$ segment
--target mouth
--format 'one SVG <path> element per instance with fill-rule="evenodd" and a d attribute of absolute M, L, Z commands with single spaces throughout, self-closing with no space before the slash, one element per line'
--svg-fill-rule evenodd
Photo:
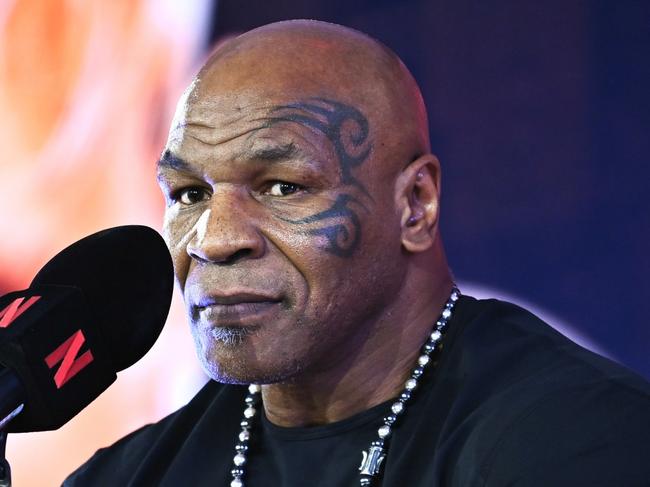
<path fill-rule="evenodd" d="M 269 319 L 280 310 L 282 299 L 275 296 L 253 293 L 239 293 L 204 296 L 193 306 L 193 314 L 202 322 L 211 327 L 231 328 L 238 327 L 252 327 L 261 325 L 263 321 Z"/>

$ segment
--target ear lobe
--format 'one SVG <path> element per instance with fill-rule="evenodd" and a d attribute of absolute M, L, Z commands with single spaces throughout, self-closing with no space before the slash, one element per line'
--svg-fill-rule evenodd
<path fill-rule="evenodd" d="M 435 156 L 428 154 L 420 157 L 407 166 L 397 180 L 396 191 L 396 199 L 397 207 L 401 213 L 402 244 L 408 252 L 422 252 L 431 247 L 435 240 L 439 212 L 440 180 L 440 167 L 439 162 Z"/>

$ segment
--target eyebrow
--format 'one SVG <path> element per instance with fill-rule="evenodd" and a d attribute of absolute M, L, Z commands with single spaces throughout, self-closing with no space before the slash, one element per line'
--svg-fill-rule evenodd
<path fill-rule="evenodd" d="M 171 169 L 179 171 L 183 171 L 188 172 L 192 170 L 190 164 L 183 159 L 173 154 L 170 150 L 166 150 L 161 156 L 156 165 L 158 170 L 165 169 Z"/>
<path fill-rule="evenodd" d="M 269 162 L 273 162 L 280 161 L 292 158 L 300 154 L 301 152 L 292 141 L 282 145 L 276 145 L 267 147 L 263 147 L 246 151 L 246 156 L 251 159 Z"/>
<path fill-rule="evenodd" d="M 244 153 L 247 159 L 252 161 L 277 162 L 285 161 L 303 153 L 292 141 L 286 144 L 270 146 L 247 150 Z M 169 150 L 166 150 L 157 162 L 157 171 L 168 169 L 185 172 L 193 172 L 192 166 L 186 161 Z"/>

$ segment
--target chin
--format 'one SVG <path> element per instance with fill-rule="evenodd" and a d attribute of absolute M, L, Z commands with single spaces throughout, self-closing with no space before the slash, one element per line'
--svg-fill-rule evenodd
<path fill-rule="evenodd" d="M 251 363 L 241 356 L 235 357 L 231 356 L 227 357 L 219 356 L 218 357 L 204 358 L 202 364 L 205 371 L 210 378 L 220 383 L 240 385 L 247 385 L 252 383 L 261 385 L 278 383 L 290 381 L 300 374 L 301 368 L 296 362 L 290 366 L 286 364 L 264 364 L 257 361 Z"/>
<path fill-rule="evenodd" d="M 213 327 L 206 333 L 196 333 L 196 327 L 193 334 L 198 357 L 207 375 L 215 381 L 228 384 L 270 384 L 290 381 L 298 377 L 305 368 L 307 357 L 297 351 L 292 340 L 283 343 L 269 337 L 252 327 L 248 328 L 240 327 Z M 293 350 L 292 354 L 277 352 L 277 350 Z"/>

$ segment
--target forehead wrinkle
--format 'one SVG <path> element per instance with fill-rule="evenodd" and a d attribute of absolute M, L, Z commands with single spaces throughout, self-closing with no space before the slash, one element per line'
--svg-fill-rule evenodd
<path fill-rule="evenodd" d="M 180 137 L 189 132 L 194 139 L 210 145 L 215 145 L 232 140 L 240 135 L 244 135 L 253 130 L 261 128 L 264 124 L 263 118 L 259 118 L 259 112 L 264 111 L 264 106 L 242 103 L 243 100 L 238 100 L 233 103 L 228 97 L 212 93 L 201 93 L 197 92 L 192 103 L 185 109 L 185 113 L 179 116 L 179 121 L 174 127 L 175 131 L 181 132 Z M 244 130 L 248 124 L 256 125 L 249 129 Z"/>
<path fill-rule="evenodd" d="M 211 146 L 216 146 L 224 144 L 245 136 L 249 135 L 262 129 L 267 128 L 264 126 L 258 126 L 233 134 L 226 135 L 220 138 L 217 136 L 210 138 L 208 138 L 202 135 L 195 135 L 191 133 L 187 133 L 186 136 L 203 144 Z M 212 135 L 215 135 L 214 132 L 219 129 L 212 129 Z"/>
<path fill-rule="evenodd" d="M 212 131 L 218 128 L 205 122 L 180 122 L 174 129 L 184 131 L 187 129 L 199 131 L 203 131 L 208 130 Z"/>
<path fill-rule="evenodd" d="M 243 138 L 242 144 L 227 150 L 230 160 L 240 159 L 257 160 L 261 162 L 279 162 L 299 159 L 329 166 L 333 156 L 326 135 L 311 124 L 303 123 L 288 119 L 282 121 L 278 116 L 278 108 L 286 108 L 305 113 L 294 105 L 300 102 L 287 100 L 287 102 L 251 101 L 240 92 L 235 102 L 226 95 L 205 91 L 195 97 L 194 102 L 188 109 L 184 118 L 177 126 L 176 143 L 184 146 L 183 139 L 195 141 L 202 145 L 213 148 Z M 331 168 L 339 172 L 338 163 Z"/>

